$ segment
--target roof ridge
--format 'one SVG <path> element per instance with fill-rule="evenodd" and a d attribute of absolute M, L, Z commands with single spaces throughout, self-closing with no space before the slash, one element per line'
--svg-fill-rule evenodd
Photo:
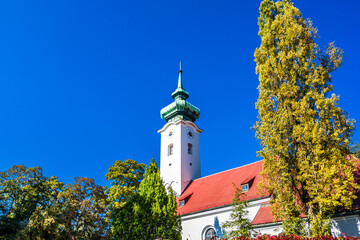
<path fill-rule="evenodd" d="M 264 160 L 259 160 L 255 162 L 254 162 L 244 165 L 230 169 L 220 172 L 216 173 L 210 175 L 195 179 L 194 182 L 201 179 L 205 179 L 205 178 L 213 176 L 219 174 L 234 170 L 235 169 L 236 169 L 248 166 L 253 164 L 258 163 Z"/>

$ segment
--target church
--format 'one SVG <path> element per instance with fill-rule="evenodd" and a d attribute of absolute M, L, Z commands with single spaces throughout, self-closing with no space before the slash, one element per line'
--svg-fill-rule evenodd
<path fill-rule="evenodd" d="M 182 223 L 182 240 L 205 240 L 220 239 L 224 236 L 225 230 L 221 228 L 222 223 L 229 219 L 232 208 L 232 202 L 234 191 L 233 183 L 240 188 L 249 204 L 247 217 L 250 221 L 256 233 L 276 235 L 283 231 L 281 222 L 274 221 L 270 207 L 270 196 L 259 195 L 257 188 L 260 179 L 259 175 L 262 170 L 262 160 L 253 163 L 208 176 L 201 176 L 200 145 L 200 135 L 203 131 L 194 123 L 200 116 L 200 109 L 188 102 L 189 93 L 183 88 L 182 71 L 180 66 L 177 89 L 171 95 L 174 101 L 160 111 L 161 117 L 167 123 L 157 132 L 161 134 L 160 174 L 165 184 L 172 187 L 177 196 L 178 210 Z M 343 232 L 347 236 L 360 236 L 360 204 L 354 203 L 353 211 L 337 214 L 332 217 L 332 236 L 342 236 Z"/>

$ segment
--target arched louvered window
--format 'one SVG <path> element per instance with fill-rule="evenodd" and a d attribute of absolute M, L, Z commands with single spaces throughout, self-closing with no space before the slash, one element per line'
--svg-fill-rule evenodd
<path fill-rule="evenodd" d="M 212 228 L 208 228 L 210 229 L 207 229 L 205 233 L 205 237 L 204 240 L 216 240 L 216 233 L 214 229 Z"/>

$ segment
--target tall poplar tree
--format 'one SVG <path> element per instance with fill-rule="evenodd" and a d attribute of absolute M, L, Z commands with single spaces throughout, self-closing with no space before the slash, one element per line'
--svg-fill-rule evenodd
<path fill-rule="evenodd" d="M 337 69 L 342 63 L 342 51 L 331 43 L 322 51 L 315 42 L 317 31 L 312 25 L 311 21 L 304 19 L 300 11 L 288 0 L 274 2 L 270 0 L 264 0 L 260 6 L 260 16 L 258 20 L 261 45 L 255 50 L 256 72 L 259 76 L 259 94 L 256 106 L 258 113 L 258 120 L 255 125 L 256 136 L 260 141 L 262 148 L 258 153 L 264 160 L 262 174 L 264 178 L 262 185 L 272 196 L 273 213 L 278 219 L 282 219 L 284 228 L 287 233 L 298 233 L 301 224 L 300 215 L 305 216 L 310 225 L 310 235 L 329 234 L 329 217 L 340 205 L 350 209 L 354 198 L 353 191 L 357 187 L 354 182 L 355 159 L 347 157 L 350 153 L 349 141 L 354 128 L 354 123 L 338 105 L 339 97 L 334 94 L 330 94 L 333 88 L 332 83 L 331 72 Z"/>

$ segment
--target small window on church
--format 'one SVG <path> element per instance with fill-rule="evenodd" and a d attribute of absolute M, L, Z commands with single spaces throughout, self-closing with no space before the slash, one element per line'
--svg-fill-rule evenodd
<path fill-rule="evenodd" d="M 185 200 L 181 200 L 180 202 L 179 200 L 179 207 L 181 207 L 185 205 Z"/>
<path fill-rule="evenodd" d="M 191 154 L 192 156 L 192 146 L 193 148 L 192 144 L 188 143 L 188 154 Z"/>
<path fill-rule="evenodd" d="M 168 156 L 173 155 L 173 144 L 169 144 L 168 147 Z"/>
<path fill-rule="evenodd" d="M 247 192 L 249 189 L 249 184 L 245 183 L 247 184 L 242 184 L 241 187 L 241 192 Z"/>

